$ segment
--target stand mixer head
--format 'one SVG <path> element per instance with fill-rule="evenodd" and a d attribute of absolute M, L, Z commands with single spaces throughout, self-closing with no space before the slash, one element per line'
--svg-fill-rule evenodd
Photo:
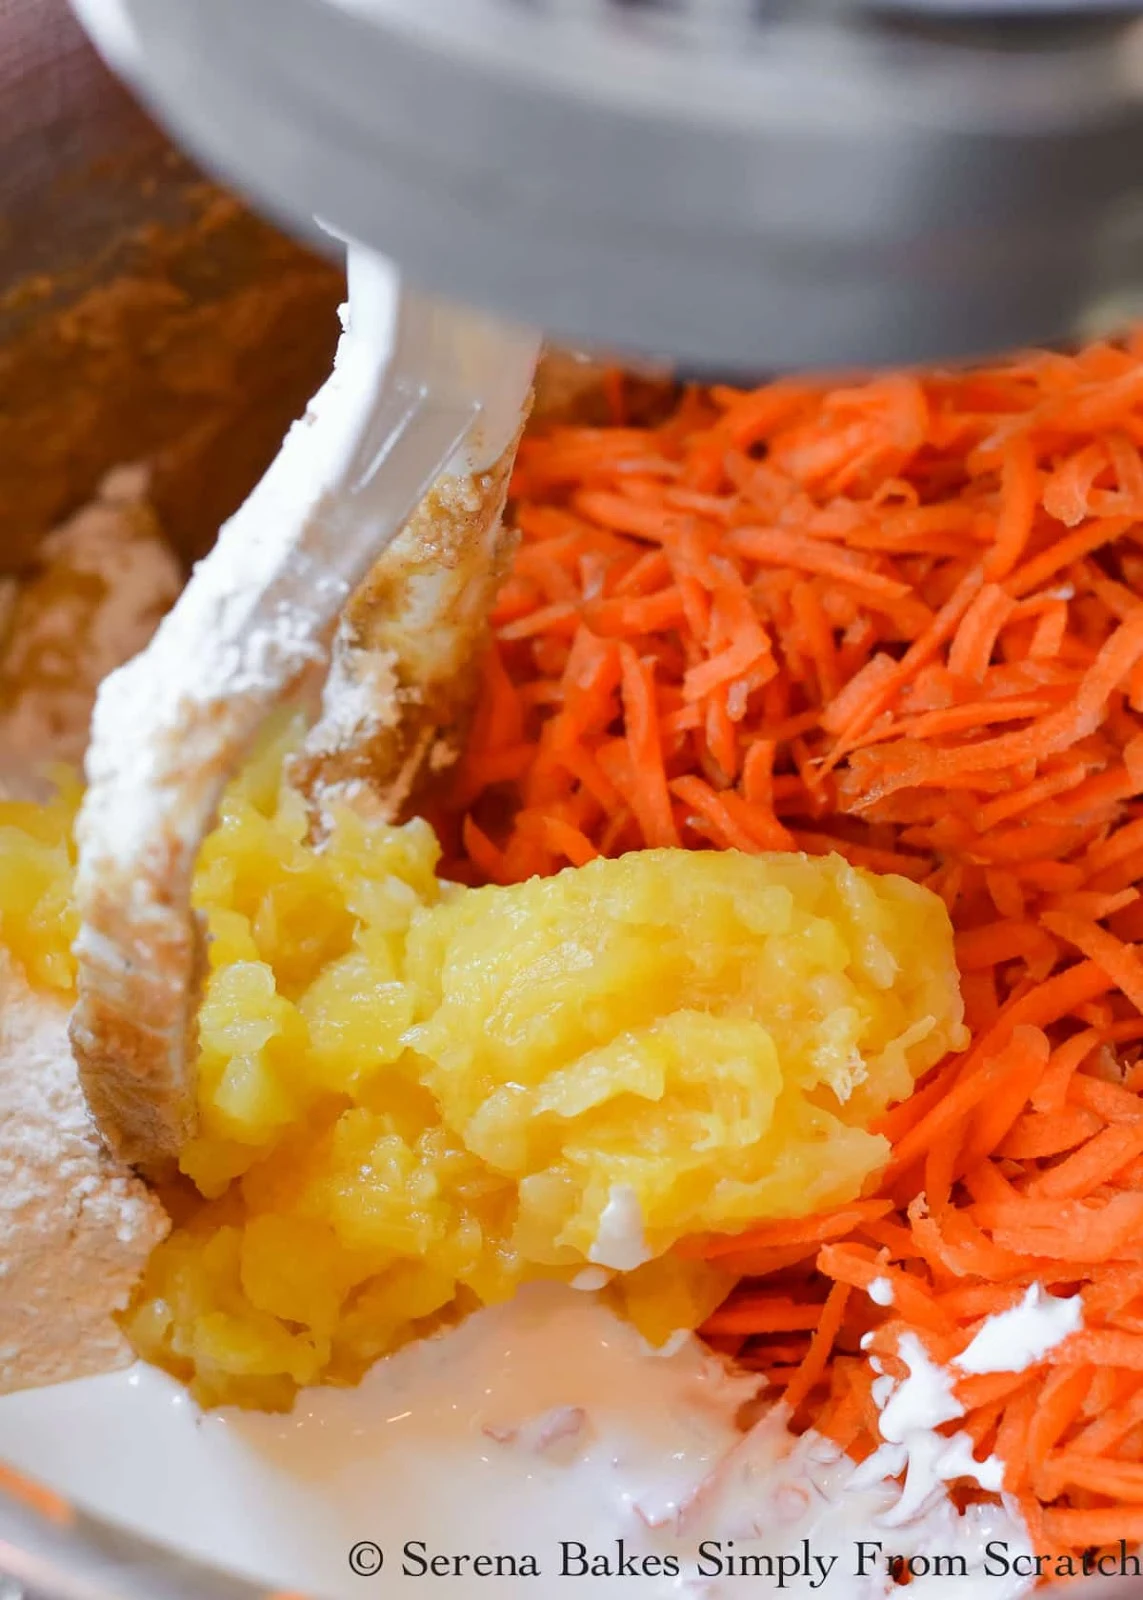
<path fill-rule="evenodd" d="M 1143 22 L 1111 0 L 692 0 L 242 0 L 73 0 L 108 57 L 195 154 L 294 230 L 312 230 L 314 217 L 388 255 L 429 288 L 541 326 L 565 340 L 660 355 L 710 372 L 960 358 L 1019 343 L 1072 337 L 1095 312 L 1143 287 Z"/>

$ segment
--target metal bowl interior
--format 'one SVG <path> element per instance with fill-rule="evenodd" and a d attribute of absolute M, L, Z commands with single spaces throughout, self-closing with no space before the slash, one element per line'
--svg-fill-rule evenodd
<path fill-rule="evenodd" d="M 43 533 L 91 494 L 102 474 L 117 463 L 153 459 L 155 504 L 169 537 L 187 562 L 200 555 L 270 461 L 285 429 L 329 371 L 343 286 L 340 271 L 285 237 L 209 182 L 173 147 L 102 67 L 63 0 L 0 0 L 0 359 L 0 572 L 25 565 Z"/>
<path fill-rule="evenodd" d="M 187 564 L 208 549 L 220 522 L 240 503 L 273 456 L 285 429 L 329 370 L 343 285 L 340 272 L 252 215 L 181 156 L 108 74 L 87 45 L 63 0 L 0 0 L 0 515 L 0 572 L 17 572 L 32 560 L 40 537 L 91 494 L 102 475 L 116 464 L 146 458 L 154 462 L 154 498 L 163 526 Z M 48 1492 L 30 1501 L 0 1494 L 0 1593 L 28 1600 L 195 1600 L 209 1596 L 255 1597 L 261 1590 L 204 1570 L 72 1511 Z M 1138 1581 L 1103 1581 L 1071 1590 L 1077 1599 L 1126 1600 L 1143 1592 Z"/>
<path fill-rule="evenodd" d="M 153 467 L 152 499 L 167 537 L 187 566 L 209 548 L 221 522 L 240 504 L 274 455 L 284 432 L 329 371 L 344 285 L 342 273 L 266 224 L 213 184 L 177 151 L 107 72 L 62 0 L 0 0 L 0 576 L 32 567 L 41 537 L 90 497 L 107 470 L 146 459 Z M 21 1483 L 0 1463 L 0 1592 L 6 1600 L 195 1600 L 209 1596 L 256 1600 L 258 1586 L 214 1573 L 64 1505 L 54 1493 Z"/>

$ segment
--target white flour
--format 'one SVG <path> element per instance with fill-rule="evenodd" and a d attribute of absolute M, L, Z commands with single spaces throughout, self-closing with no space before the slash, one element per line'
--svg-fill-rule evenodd
<path fill-rule="evenodd" d="M 335 617 L 350 592 L 345 577 L 337 576 L 329 542 L 336 533 L 325 526 L 326 490 L 340 482 L 366 416 L 376 349 L 344 332 L 332 374 L 288 433 L 278 456 L 242 506 L 221 529 L 209 557 L 196 566 L 176 608 L 164 619 L 145 653 L 104 679 L 96 699 L 86 760 L 88 791 L 77 828 L 82 848 L 78 890 L 82 904 L 87 878 L 97 878 L 109 865 L 135 875 L 145 886 L 150 853 L 169 849 L 168 829 L 186 855 L 197 848 L 222 782 L 214 719 L 196 717 L 196 708 L 229 703 L 238 720 L 254 729 L 291 683 L 308 669 L 325 667 L 327 643 L 321 619 Z M 212 781 L 187 804 L 187 768 L 212 775 Z M 189 749 L 182 732 L 184 723 L 193 729 Z"/>
<path fill-rule="evenodd" d="M 7 958 L 0 958 L 0 1393 L 114 1369 L 131 1361 L 130 1350 L 111 1317 L 127 1300 L 153 1246 L 168 1230 L 163 1209 L 141 1182 L 110 1162 L 92 1125 L 77 1077 L 67 1035 L 68 1005 L 60 998 L 33 991 Z"/>
<path fill-rule="evenodd" d="M 82 760 L 97 686 L 108 673 L 143 647 L 181 588 L 181 573 L 146 503 L 147 475 L 144 468 L 125 467 L 108 474 L 93 501 L 41 542 L 36 574 L 20 588 L 12 581 L 0 586 L 0 784 L 8 791 L 28 789 L 34 770 L 52 762 L 76 765 Z"/>
<path fill-rule="evenodd" d="M 106 1157 L 86 1108 L 67 1035 L 68 1007 L 63 998 L 34 991 L 0 951 L 0 1393 L 109 1370 L 129 1363 L 132 1354 L 112 1318 L 125 1304 L 149 1253 L 169 1227 L 159 1203 L 137 1179 Z M 0 685 L 8 702 L 0 716 L 0 788 L 15 794 L 37 793 L 36 769 L 48 763 L 78 764 L 83 755 L 95 692 L 101 678 L 144 645 L 181 586 L 180 572 L 145 501 L 146 473 L 126 467 L 107 476 L 95 500 L 42 542 L 36 575 L 26 585 L 0 585 Z"/>
<path fill-rule="evenodd" d="M 314 753 L 330 752 L 343 747 L 353 740 L 363 740 L 387 727 L 397 725 L 399 688 L 395 668 L 395 652 L 378 653 L 348 645 L 334 654 L 323 698 L 323 717 L 307 738 L 306 751 Z"/>

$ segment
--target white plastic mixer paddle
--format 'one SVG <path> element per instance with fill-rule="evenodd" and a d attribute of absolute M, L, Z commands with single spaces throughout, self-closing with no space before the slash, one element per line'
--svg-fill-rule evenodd
<path fill-rule="evenodd" d="M 508 449 L 519 430 L 539 347 L 533 336 L 405 289 L 389 264 L 365 252 L 350 251 L 348 316 L 331 377 L 290 432 L 267 474 L 222 532 L 146 650 L 106 680 L 97 699 L 87 760 L 88 789 L 77 824 L 78 994 L 71 1031 L 85 1093 L 105 1136 L 124 1160 L 154 1172 L 173 1162 L 194 1125 L 193 1025 L 204 961 L 204 935 L 189 905 L 193 865 L 225 786 L 266 718 L 302 676 L 324 660 L 332 628 L 348 597 L 397 534 L 440 472 L 481 473 Z"/>

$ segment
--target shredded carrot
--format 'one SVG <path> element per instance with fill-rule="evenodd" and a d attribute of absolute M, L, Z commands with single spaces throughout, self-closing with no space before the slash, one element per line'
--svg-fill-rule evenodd
<path fill-rule="evenodd" d="M 690 1248 L 682 1246 L 682 1253 L 713 1259 L 724 1254 L 738 1254 L 744 1250 L 806 1243 L 815 1246 L 827 1240 L 848 1235 L 862 1222 L 876 1220 L 892 1210 L 892 1203 L 884 1198 L 857 1201 L 837 1211 L 810 1218 L 767 1223 L 739 1234 L 718 1236 L 694 1242 Z"/>
<path fill-rule="evenodd" d="M 847 1285 L 836 1282 L 829 1292 L 824 1307 L 818 1308 L 815 1332 L 804 1360 L 788 1386 L 785 1395 L 786 1402 L 793 1410 L 804 1401 L 825 1373 L 834 1342 L 840 1329 L 850 1291 Z"/>
<path fill-rule="evenodd" d="M 550 426 L 527 435 L 518 454 L 509 515 L 523 541 L 496 608 L 480 703 L 442 830 L 447 869 L 469 881 L 505 881 L 644 846 L 837 852 L 874 870 L 902 872 L 940 893 L 953 920 L 972 1041 L 881 1120 L 893 1152 L 878 1192 L 826 1215 L 763 1223 L 734 1237 L 691 1239 L 680 1253 L 714 1260 L 743 1281 L 707 1324 L 707 1337 L 783 1387 L 794 1410 L 861 1461 L 880 1443 L 865 1335 L 889 1372 L 900 1333 L 912 1327 L 934 1352 L 956 1355 L 984 1317 L 1015 1305 L 1031 1282 L 1084 1298 L 1084 1328 L 1028 1373 L 966 1377 L 956 1384 L 971 1439 L 1002 1457 L 1037 1549 L 1074 1550 L 1143 1537 L 1143 847 L 1143 332 L 1125 341 L 932 376 L 884 375 L 856 387 L 789 379 L 753 391 L 689 388 L 664 420 L 639 426 L 634 388 L 608 378 L 609 427 Z M 874 1279 L 891 1284 L 891 1307 L 867 1300 Z"/>
<path fill-rule="evenodd" d="M 755 1298 L 741 1297 L 713 1314 L 705 1325 L 705 1332 L 710 1335 L 742 1333 L 749 1334 L 810 1330 L 818 1327 L 822 1314 L 822 1305 L 812 1302 L 798 1303 L 788 1299 L 780 1299 L 768 1293 Z"/>
<path fill-rule="evenodd" d="M 1003 578 L 1010 572 L 1022 554 L 1031 536 L 1039 498 L 1039 486 L 1036 454 L 1028 437 L 1017 435 L 1010 443 L 1005 453 L 1002 468 L 1000 490 L 1000 506 L 994 541 L 985 561 L 985 569 L 990 577 Z"/>
<path fill-rule="evenodd" d="M 1143 963 L 1134 949 L 1126 946 L 1112 934 L 1083 918 L 1056 911 L 1042 913 L 1042 925 L 1071 943 L 1099 967 L 1131 1001 L 1138 1011 L 1143 1012 Z"/>

